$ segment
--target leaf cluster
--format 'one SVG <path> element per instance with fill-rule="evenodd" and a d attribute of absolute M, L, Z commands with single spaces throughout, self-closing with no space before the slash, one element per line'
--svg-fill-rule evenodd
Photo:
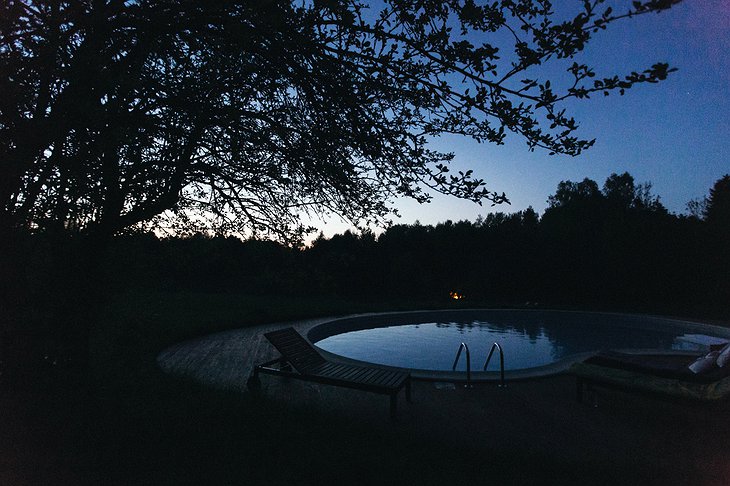
<path fill-rule="evenodd" d="M 673 70 L 661 62 L 641 72 L 593 80 L 595 68 L 574 61 L 566 70 L 567 79 L 540 79 L 538 67 L 579 55 L 593 35 L 619 19 L 669 8 L 675 1 L 634 2 L 628 12 L 598 11 L 605 0 L 585 1 L 572 18 L 559 20 L 548 0 L 457 1 L 389 0 L 374 7 L 355 0 L 286 1 L 92 0 L 10 0 L 0 5 L 0 122 L 0 222 L 3 227 L 110 235 L 138 225 L 192 230 L 201 226 L 217 233 L 269 234 L 293 242 L 309 230 L 301 223 L 303 215 L 335 214 L 357 224 L 385 223 L 398 196 L 428 202 L 434 192 L 495 204 L 507 201 L 506 196 L 490 189 L 470 171 L 448 174 L 453 155 L 428 148 L 435 136 L 454 134 L 501 145 L 510 132 L 522 137 L 529 147 L 577 156 L 594 142 L 576 137 L 577 124 L 562 105 L 571 98 L 586 98 L 594 92 L 623 92 L 634 85 L 661 81 Z"/>

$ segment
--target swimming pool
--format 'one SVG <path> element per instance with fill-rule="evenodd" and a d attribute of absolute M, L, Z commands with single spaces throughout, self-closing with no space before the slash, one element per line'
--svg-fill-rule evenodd
<path fill-rule="evenodd" d="M 561 370 L 587 353 L 611 349 L 640 349 L 690 351 L 705 351 L 711 344 L 730 340 L 730 329 L 668 318 L 624 314 L 534 310 L 507 310 L 501 309 L 419 312 L 374 315 L 342 319 L 326 323 L 311 329 L 308 334 L 309 339 L 324 351 L 346 359 L 416 370 L 418 376 L 435 378 L 450 371 L 457 351 L 463 341 L 470 349 L 472 371 L 481 370 L 492 343 L 499 343 L 504 351 L 505 370 L 525 374 L 548 374 Z M 463 373 L 467 365 L 463 355 L 456 369 Z M 488 370 L 498 371 L 498 359 L 493 358 Z"/>

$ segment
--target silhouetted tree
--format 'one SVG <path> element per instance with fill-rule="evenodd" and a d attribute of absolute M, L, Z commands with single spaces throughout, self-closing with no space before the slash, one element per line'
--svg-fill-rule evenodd
<path fill-rule="evenodd" d="M 559 183 L 555 195 L 548 196 L 548 209 L 564 208 L 572 206 L 579 206 L 599 200 L 601 195 L 596 182 L 590 179 L 586 178 L 582 181 L 577 183 L 570 181 L 562 181 Z"/>
<path fill-rule="evenodd" d="M 703 249 L 706 256 L 704 260 L 705 268 L 705 274 L 708 278 L 703 283 L 708 306 L 717 307 L 730 300 L 730 281 L 727 277 L 730 273 L 730 228 L 730 175 L 726 175 L 716 181 L 710 190 L 704 215 L 706 227 Z"/>
<path fill-rule="evenodd" d="M 105 286 L 93 272 L 106 259 L 102 251 L 111 236 L 129 229 L 152 229 L 168 226 L 174 230 L 273 235 L 286 242 L 298 242 L 304 232 L 301 213 L 336 213 L 355 223 L 386 221 L 392 199 L 402 195 L 425 203 L 434 191 L 476 201 L 504 202 L 507 196 L 490 190 L 469 171 L 452 175 L 447 166 L 453 155 L 430 150 L 428 140 L 443 133 L 457 134 L 492 143 L 502 143 L 508 131 L 523 137 L 529 148 L 576 155 L 593 143 L 576 137 L 577 122 L 564 111 L 564 102 L 663 80 L 672 69 L 660 62 L 640 72 L 596 78 L 595 67 L 572 61 L 596 33 L 620 19 L 670 8 L 677 0 L 636 1 L 620 14 L 601 7 L 604 1 L 583 2 L 569 19 L 558 17 L 548 1 L 507 1 L 492 4 L 391 0 L 370 7 L 355 0 L 293 1 L 104 0 L 8 0 L 0 3 L 0 240 L 1 289 L 12 288 L 22 267 L 14 263 L 19 230 L 50 235 L 88 235 L 93 238 L 49 245 L 56 263 L 55 286 L 67 288 L 72 280 L 82 285 L 55 319 L 79 330 L 71 339 L 83 344 L 90 316 L 77 316 Z M 550 62 L 564 63 L 567 75 L 554 77 L 540 67 Z"/>
<path fill-rule="evenodd" d="M 586 271 L 594 262 L 593 250 L 602 236 L 601 227 L 604 197 L 600 191 L 596 182 L 587 178 L 580 182 L 563 181 L 559 183 L 555 194 L 548 197 L 548 205 L 542 219 L 549 249 L 553 255 L 564 255 L 561 265 L 568 265 L 563 269 L 575 277 L 579 276 L 569 269 L 577 267 Z"/>
<path fill-rule="evenodd" d="M 717 227 L 723 227 L 730 231 L 730 175 L 725 175 L 714 183 L 710 191 L 704 211 L 704 215 L 708 224 Z"/>
<path fill-rule="evenodd" d="M 659 276 L 663 267 L 669 239 L 669 215 L 657 196 L 651 194 L 651 184 L 636 185 L 633 177 L 627 173 L 609 175 L 601 192 L 594 181 L 587 179 L 579 183 L 564 181 L 559 184 L 555 195 L 548 197 L 549 205 L 542 220 L 545 239 L 547 269 L 543 274 L 555 277 L 553 299 L 561 294 L 592 302 L 627 302 L 633 300 L 648 302 L 657 296 L 647 297 L 657 286 L 646 280 L 648 276 Z"/>
<path fill-rule="evenodd" d="M 308 283 L 302 282 L 297 286 L 309 293 L 318 293 L 324 295 L 370 295 L 377 292 L 381 287 L 382 272 L 378 271 L 375 253 L 375 235 L 370 231 L 364 231 L 358 235 L 349 230 L 341 234 L 335 235 L 328 239 L 321 234 L 305 252 L 305 264 Z"/>
<path fill-rule="evenodd" d="M 354 222 L 384 219 L 392 195 L 428 200 L 425 188 L 477 201 L 503 202 L 506 196 L 489 190 L 469 172 L 449 175 L 447 164 L 453 156 L 428 149 L 428 139 L 444 132 L 501 144 L 508 130 L 524 137 L 529 147 L 576 155 L 593 143 L 575 138 L 576 123 L 561 107 L 564 100 L 629 89 L 635 84 L 663 80 L 672 69 L 659 63 L 639 73 L 595 79 L 595 68 L 569 60 L 585 48 L 593 34 L 620 19 L 670 8 L 677 0 L 634 1 L 629 11 L 598 10 L 605 1 L 584 2 L 572 18 L 561 19 L 547 1 L 508 1 L 480 6 L 473 2 L 417 2 L 392 0 L 374 7 L 350 0 L 318 1 L 202 2 L 189 0 L 9 1 L 0 5 L 0 91 L 0 225 L 4 228 L 57 229 L 109 235 L 141 222 L 148 222 L 165 211 L 188 230 L 200 223 L 219 232 L 250 230 L 295 239 L 304 231 L 297 216 L 303 211 L 335 212 Z M 549 79 L 533 68 L 566 59 L 567 79 Z"/>
<path fill-rule="evenodd" d="M 698 219 L 669 214 L 646 184 L 635 185 L 630 174 L 610 175 L 603 187 L 611 187 L 611 181 L 625 181 L 618 185 L 624 197 L 611 199 L 612 190 L 596 191 L 598 185 L 589 180 L 576 184 L 564 181 L 559 187 L 561 205 L 549 209 L 541 220 L 531 208 L 513 213 L 491 213 L 475 221 L 444 222 L 436 225 L 395 225 L 381 234 L 348 232 L 328 238 L 320 236 L 309 247 L 297 249 L 267 240 L 246 240 L 198 235 L 160 240 L 150 233 L 115 238 L 106 263 L 114 290 L 137 289 L 142 286 L 160 290 L 235 291 L 250 293 L 397 299 L 423 299 L 444 303 L 452 290 L 467 296 L 467 303 L 518 304 L 529 302 L 658 311 L 717 314 L 726 309 L 728 287 L 726 276 L 730 269 L 726 242 L 718 228 Z M 37 236 L 26 238 L 25 243 L 38 258 L 26 260 L 26 271 L 38 283 L 36 295 L 54 292 L 73 301 L 72 285 L 56 290 L 46 277 L 52 269 L 48 239 Z"/>
<path fill-rule="evenodd" d="M 633 177 L 626 172 L 620 175 L 613 174 L 608 177 L 603 186 L 603 193 L 610 204 L 627 209 L 637 205 L 637 199 L 636 188 Z"/>
<path fill-rule="evenodd" d="M 707 205 L 707 197 L 693 199 L 687 202 L 686 207 L 688 217 L 700 220 L 704 219 L 705 217 Z"/>

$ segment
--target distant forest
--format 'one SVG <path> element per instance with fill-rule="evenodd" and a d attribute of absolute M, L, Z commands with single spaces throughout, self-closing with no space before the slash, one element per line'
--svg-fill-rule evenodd
<path fill-rule="evenodd" d="M 730 309 L 730 175 L 718 180 L 704 199 L 690 202 L 688 214 L 670 214 L 647 184 L 636 184 L 631 174 L 611 175 L 601 187 L 590 178 L 579 182 L 561 182 L 541 217 L 531 208 L 509 214 L 496 212 L 472 221 L 446 222 L 435 225 L 393 225 L 380 234 L 347 232 L 328 238 L 321 236 L 306 247 L 294 248 L 271 241 L 197 235 L 185 238 L 158 238 L 152 234 L 134 234 L 115 237 L 104 260 L 103 285 L 116 293 L 131 290 L 227 292 L 300 295 L 328 295 L 346 298 L 449 300 L 454 291 L 465 298 L 459 305 L 529 305 L 619 309 L 725 317 Z M 79 260 L 72 241 L 65 250 L 42 235 L 29 235 L 17 262 L 25 268 L 25 286 L 32 295 L 59 291 L 53 272 L 67 272 Z M 58 251 L 69 252 L 63 267 L 47 264 Z"/>

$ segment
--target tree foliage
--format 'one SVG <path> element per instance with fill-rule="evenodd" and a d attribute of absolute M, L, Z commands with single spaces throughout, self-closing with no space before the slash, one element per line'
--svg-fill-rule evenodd
<path fill-rule="evenodd" d="M 636 204 L 636 198 L 625 198 L 626 204 L 617 204 L 613 191 L 596 191 L 593 199 L 572 199 L 570 205 L 547 209 L 542 218 L 531 208 L 509 214 L 496 211 L 474 221 L 445 222 L 434 225 L 393 225 L 379 234 L 348 232 L 328 238 L 320 236 L 305 248 L 293 248 L 270 241 L 200 236 L 159 240 L 151 234 L 114 238 L 110 258 L 104 263 L 116 289 L 173 290 L 307 296 L 317 299 L 332 297 L 388 303 L 421 301 L 429 305 L 449 305 L 451 291 L 467 296 L 464 301 L 452 301 L 456 305 L 541 305 L 648 311 L 666 314 L 726 317 L 730 306 L 728 239 L 712 221 L 668 213 L 653 195 L 649 194 L 650 205 Z M 636 183 L 629 174 L 611 174 L 603 187 L 622 181 L 620 193 L 650 186 Z M 44 265 L 35 257 L 35 273 Z M 588 178 L 586 186 L 599 186 Z M 43 241 L 42 234 L 30 240 Z"/>
<path fill-rule="evenodd" d="M 716 227 L 722 227 L 724 231 L 730 233 L 730 174 L 726 174 L 722 178 L 718 179 L 710 190 L 709 196 L 704 210 L 704 215 L 708 223 Z"/>
<path fill-rule="evenodd" d="M 570 17 L 559 16 L 548 0 L 454 1 L 390 0 L 370 6 L 355 0 L 284 1 L 100 0 L 6 0 L 0 6 L 0 224 L 5 229 L 55 230 L 110 235 L 142 223 L 162 226 L 161 213 L 189 229 L 203 226 L 220 233 L 251 230 L 294 240 L 302 235 L 301 214 L 336 213 L 356 223 L 385 220 L 394 197 L 407 196 L 425 203 L 434 191 L 480 202 L 501 203 L 507 199 L 468 172 L 451 174 L 448 164 L 454 155 L 429 149 L 429 141 L 442 134 L 457 134 L 500 145 L 510 131 L 522 137 L 530 147 L 576 156 L 593 142 L 576 137 L 577 122 L 565 111 L 565 102 L 663 80 L 672 69 L 660 62 L 640 72 L 597 77 L 595 68 L 576 59 L 595 33 L 624 18 L 670 8 L 677 0 L 635 1 L 614 10 L 603 0 L 584 1 Z M 564 64 L 566 76 L 548 79 L 542 69 L 548 63 Z"/>

